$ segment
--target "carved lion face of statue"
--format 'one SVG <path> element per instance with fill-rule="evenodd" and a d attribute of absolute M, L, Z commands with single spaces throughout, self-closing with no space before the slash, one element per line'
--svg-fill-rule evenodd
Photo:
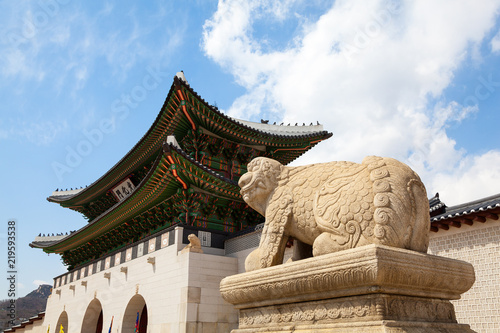
<path fill-rule="evenodd" d="M 240 192 L 243 198 L 249 205 L 251 207 L 264 216 L 269 197 L 278 185 L 279 177 L 283 166 L 278 162 L 269 158 L 259 157 L 251 161 L 247 166 L 248 172 L 241 177 L 238 183 L 241 189 Z"/>

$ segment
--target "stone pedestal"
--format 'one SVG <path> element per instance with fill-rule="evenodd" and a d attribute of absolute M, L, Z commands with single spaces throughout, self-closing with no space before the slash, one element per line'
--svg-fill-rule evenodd
<path fill-rule="evenodd" d="M 475 279 L 473 266 L 461 261 L 395 248 L 376 245 L 362 247 L 227 277 L 222 280 L 220 289 L 223 298 L 239 310 L 239 328 L 232 333 L 269 332 L 417 332 L 422 333 L 443 332 L 473 332 L 467 324 L 457 324 L 454 308 L 449 300 L 457 299 L 473 285 Z"/>

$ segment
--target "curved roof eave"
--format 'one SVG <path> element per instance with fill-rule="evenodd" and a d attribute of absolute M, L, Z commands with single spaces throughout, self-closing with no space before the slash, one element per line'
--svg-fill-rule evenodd
<path fill-rule="evenodd" d="M 68 249 L 66 243 L 71 242 L 71 248 L 75 248 L 89 240 L 80 234 L 91 228 L 97 229 L 104 219 L 114 211 L 121 207 L 132 205 L 131 201 L 132 197 L 143 190 L 148 182 L 158 169 L 167 165 L 175 164 L 175 160 L 169 162 L 168 157 L 173 153 L 185 160 L 201 171 L 208 174 L 212 179 L 216 179 L 221 184 L 226 184 L 227 192 L 224 196 L 231 200 L 235 200 L 235 196 L 239 196 L 239 189 L 236 182 L 206 167 L 186 154 L 181 148 L 177 147 L 172 143 L 164 143 L 162 152 L 160 152 L 153 166 L 148 174 L 133 192 L 124 200 L 116 204 L 87 225 L 65 237 L 56 241 L 34 241 L 28 245 L 32 247 L 45 249 L 43 250 L 47 252 L 55 252 L 59 253 Z M 167 176 L 174 180 L 176 176 L 169 175 Z M 124 223 L 129 217 L 121 219 Z M 61 246 L 67 247 L 60 251 Z M 143 193 L 144 196 L 149 193 Z M 179 182 L 178 188 L 181 187 Z M 102 225 L 100 229 L 104 227 Z M 131 215 L 132 213 L 127 214 Z"/>
<path fill-rule="evenodd" d="M 216 107 L 209 104 L 185 82 L 175 77 L 174 82 L 177 80 L 208 108 L 215 114 L 224 119 L 235 124 L 239 127 L 249 130 L 259 135 L 263 135 L 281 138 L 299 138 L 306 137 L 310 135 L 317 135 L 322 134 L 327 136 L 328 139 L 332 134 L 323 130 L 323 126 L 318 123 L 317 125 L 290 126 L 286 126 L 264 123 L 258 123 L 239 119 L 231 117 L 223 113 Z M 286 130 L 279 130 L 279 128 L 286 128 Z"/>
<path fill-rule="evenodd" d="M 174 76 L 173 83 L 162 107 L 154 122 L 147 132 L 131 150 L 110 169 L 98 179 L 91 184 L 75 194 L 63 195 L 52 195 L 47 198 L 48 201 L 61 204 L 65 203 L 69 205 L 80 205 L 108 190 L 113 184 L 122 179 L 134 169 L 125 163 L 132 154 L 141 148 L 142 144 L 145 143 L 149 135 L 153 133 L 167 107 L 168 103 L 175 91 L 179 90 L 182 86 L 192 94 L 200 101 L 213 113 L 237 126 L 255 134 L 255 136 L 263 136 L 286 139 L 303 139 L 313 137 L 318 137 L 322 141 L 332 136 L 332 134 L 323 130 L 322 125 L 304 126 L 282 126 L 278 125 L 262 124 L 239 120 L 225 115 L 216 108 L 209 104 L 202 98 L 184 81 L 176 76 Z M 114 172 L 118 172 L 118 175 L 111 181 L 106 179 Z M 277 129 L 279 127 L 288 127 L 285 132 Z"/>
<path fill-rule="evenodd" d="M 500 209 L 500 193 L 495 195 L 491 196 L 477 200 L 471 202 L 449 207 L 446 207 L 446 212 L 431 218 L 431 223 L 464 216 L 476 213 L 484 213 L 489 211 L 498 210 Z"/>
<path fill-rule="evenodd" d="M 28 245 L 35 248 L 41 248 L 48 252 L 62 252 L 67 249 L 59 250 L 60 246 L 66 246 L 65 244 L 71 243 L 75 247 L 87 241 L 88 236 L 82 236 L 82 233 L 87 232 L 91 232 L 95 229 L 100 230 L 107 227 L 105 226 L 101 226 L 103 220 L 118 209 L 132 205 L 132 201 L 137 201 L 139 196 L 145 197 L 149 194 L 145 190 L 146 186 L 148 185 L 149 181 L 163 165 L 160 163 L 164 155 L 162 151 L 156 159 L 154 164 L 148 174 L 127 198 L 119 202 L 104 212 L 93 221 L 78 230 L 63 238 L 57 241 L 45 242 L 42 241 L 32 242 Z M 169 173 L 166 177 L 170 177 Z"/>
<path fill-rule="evenodd" d="M 148 137 L 152 133 L 159 122 L 161 120 L 162 112 L 165 108 L 174 89 L 174 85 L 173 83 L 161 109 L 152 125 L 139 141 L 112 167 L 104 174 L 95 181 L 90 185 L 84 188 L 77 193 L 70 195 L 65 195 L 60 197 L 52 195 L 46 199 L 51 202 L 58 203 L 66 202 L 73 199 L 76 199 L 83 196 L 89 192 L 106 179 L 110 174 L 118 169 L 123 168 L 123 164 L 128 158 L 131 155 L 140 148 L 141 145 L 145 142 Z M 101 187 L 104 188 L 97 192 L 105 192 L 112 184 L 107 184 Z M 125 172 L 122 171 L 123 174 L 121 178 L 123 178 L 130 170 L 127 169 Z"/>
<path fill-rule="evenodd" d="M 243 201 L 239 192 L 239 187 L 237 182 L 226 177 L 216 172 L 200 163 L 188 155 L 180 148 L 172 144 L 165 144 L 163 150 L 168 155 L 177 155 L 176 159 L 178 163 L 181 159 L 185 160 L 188 165 L 192 165 L 203 173 L 207 174 L 209 178 L 213 180 L 213 184 L 218 184 L 216 188 L 212 189 L 203 189 L 217 196 L 221 196 L 231 200 Z M 178 165 L 188 173 L 193 174 L 198 174 L 195 172 L 193 173 L 186 170 L 188 169 L 182 165 Z M 193 186 L 197 187 L 196 181 L 194 182 L 188 182 Z M 196 175 L 195 178 L 202 179 Z M 188 179 L 188 175 L 183 175 Z M 219 190 L 222 193 L 218 193 Z M 183 164 L 182 162 L 178 164 Z"/>

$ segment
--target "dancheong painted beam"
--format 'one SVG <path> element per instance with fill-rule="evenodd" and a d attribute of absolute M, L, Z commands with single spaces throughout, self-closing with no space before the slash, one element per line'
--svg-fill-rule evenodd
<path fill-rule="evenodd" d="M 114 166 L 88 187 L 80 190 L 54 192 L 47 200 L 82 213 L 89 224 L 61 239 L 40 239 L 29 244 L 50 253 L 59 253 L 69 268 L 73 268 L 160 230 L 176 224 L 190 225 L 209 230 L 218 230 L 230 234 L 261 222 L 262 218 L 243 202 L 237 184 L 239 177 L 246 172 L 246 163 L 258 156 L 271 157 L 286 165 L 320 142 L 330 137 L 331 133 L 324 131 L 321 125 L 285 126 L 263 122 L 257 123 L 235 119 L 227 116 L 205 101 L 179 76 L 175 76 L 165 102 L 152 126 L 133 148 Z"/>

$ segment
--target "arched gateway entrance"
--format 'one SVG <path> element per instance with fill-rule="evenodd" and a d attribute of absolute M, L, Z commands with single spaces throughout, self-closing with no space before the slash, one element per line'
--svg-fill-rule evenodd
<path fill-rule="evenodd" d="M 95 299 L 90 302 L 84 315 L 81 329 L 81 333 L 101 333 L 103 326 L 103 316 L 102 305 L 98 299 Z"/>
<path fill-rule="evenodd" d="M 68 316 L 66 311 L 63 311 L 59 317 L 54 331 L 55 333 L 59 333 L 60 331 L 61 326 L 63 327 L 63 331 L 66 332 L 68 332 Z"/>
<path fill-rule="evenodd" d="M 146 303 L 144 299 L 141 295 L 136 295 L 132 297 L 127 306 L 124 314 L 122 326 L 122 333 L 135 333 L 136 322 L 139 329 L 138 333 L 147 333 L 148 317 L 148 313 Z"/>

